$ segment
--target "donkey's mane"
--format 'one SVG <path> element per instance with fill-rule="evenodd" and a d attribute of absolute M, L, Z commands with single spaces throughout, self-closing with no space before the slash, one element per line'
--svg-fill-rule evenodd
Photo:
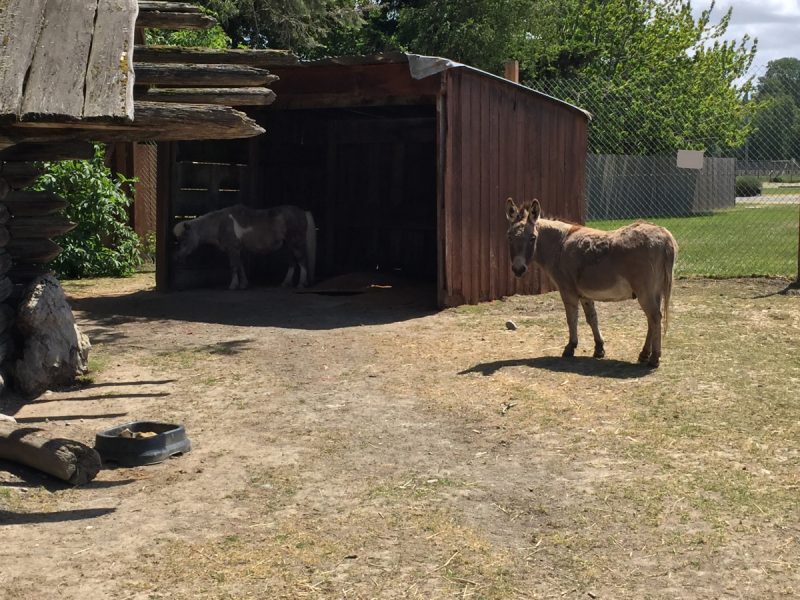
<path fill-rule="evenodd" d="M 569 233 L 572 233 L 577 228 L 581 228 L 586 226 L 562 218 L 546 215 L 541 207 L 541 203 L 539 203 L 540 207 L 540 214 L 538 218 L 563 223 L 572 226 Z M 522 202 L 518 208 L 520 212 L 525 211 L 530 212 L 533 204 L 533 200 L 527 200 Z"/>

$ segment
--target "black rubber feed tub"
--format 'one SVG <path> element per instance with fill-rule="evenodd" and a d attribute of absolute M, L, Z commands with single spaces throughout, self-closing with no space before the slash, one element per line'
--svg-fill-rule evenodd
<path fill-rule="evenodd" d="M 174 455 L 191 452 L 191 441 L 187 438 L 184 426 L 165 422 L 138 421 L 117 426 L 100 432 L 96 434 L 95 449 L 100 455 L 103 461 L 114 461 L 125 467 L 147 465 L 159 463 Z M 155 436 L 144 438 L 128 438 L 119 436 L 126 429 L 134 432 L 155 432 Z"/>

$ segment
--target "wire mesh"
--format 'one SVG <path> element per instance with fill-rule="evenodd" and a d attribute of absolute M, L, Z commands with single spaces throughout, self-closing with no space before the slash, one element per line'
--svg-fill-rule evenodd
<path fill-rule="evenodd" d="M 652 77 L 646 82 L 578 78 L 527 82 L 527 86 L 590 111 L 593 117 L 589 125 L 589 147 L 586 190 L 587 225 L 607 231 L 642 218 L 671 230 L 680 248 L 675 272 L 680 276 L 731 277 L 761 275 L 797 276 L 798 272 L 798 224 L 800 220 L 800 60 L 793 78 L 774 66 L 750 69 L 748 80 L 727 86 L 735 95 L 724 99 L 712 86 L 685 90 L 677 83 Z M 678 166 L 679 153 L 685 159 L 700 159 L 689 166 Z"/>

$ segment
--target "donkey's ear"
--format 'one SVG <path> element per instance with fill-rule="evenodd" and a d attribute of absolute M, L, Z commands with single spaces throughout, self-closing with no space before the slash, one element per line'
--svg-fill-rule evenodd
<path fill-rule="evenodd" d="M 534 199 L 531 204 L 530 211 L 528 218 L 528 222 L 534 222 L 539 219 L 541 212 L 541 207 L 538 199 Z"/>
<path fill-rule="evenodd" d="M 516 219 L 519 214 L 519 210 L 515 204 L 512 198 L 508 198 L 506 204 L 506 214 L 508 221 L 512 222 Z"/>

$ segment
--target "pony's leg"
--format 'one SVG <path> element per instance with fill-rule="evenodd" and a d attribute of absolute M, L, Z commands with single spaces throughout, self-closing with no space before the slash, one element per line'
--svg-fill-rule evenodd
<path fill-rule="evenodd" d="M 247 289 L 249 285 L 249 282 L 246 276 L 245 270 L 243 264 L 240 263 L 239 270 L 239 289 Z"/>
<path fill-rule="evenodd" d="M 587 323 L 589 324 L 592 330 L 595 344 L 594 355 L 595 358 L 602 358 L 605 356 L 604 347 L 604 341 L 599 330 L 597 313 L 594 302 L 591 300 L 581 300 Z"/>
<path fill-rule="evenodd" d="M 302 288 L 306 287 L 308 283 L 307 272 L 307 268 L 300 262 L 300 277 L 299 281 L 298 286 Z"/>
<path fill-rule="evenodd" d="M 292 285 L 295 269 L 294 264 L 288 268 L 287 274 L 284 280 L 281 285 L 284 287 L 287 287 Z"/>
<path fill-rule="evenodd" d="M 570 297 L 565 297 L 562 293 L 562 299 L 564 303 L 569 331 L 569 341 L 562 354 L 563 357 L 570 357 L 574 356 L 574 351 L 578 344 L 578 335 L 577 331 L 578 319 L 578 303 L 577 299 Z"/>
<path fill-rule="evenodd" d="M 661 298 L 660 295 L 653 297 L 639 297 L 639 303 L 647 318 L 648 322 L 648 331 L 644 346 L 639 356 L 639 362 L 647 362 L 649 367 L 658 367 L 660 363 L 662 328 Z"/>
<path fill-rule="evenodd" d="M 242 284 L 246 289 L 247 282 L 242 265 L 240 251 L 236 248 L 232 248 L 228 250 L 228 254 L 231 271 L 231 283 L 229 287 L 230 290 L 243 289 Z"/>

